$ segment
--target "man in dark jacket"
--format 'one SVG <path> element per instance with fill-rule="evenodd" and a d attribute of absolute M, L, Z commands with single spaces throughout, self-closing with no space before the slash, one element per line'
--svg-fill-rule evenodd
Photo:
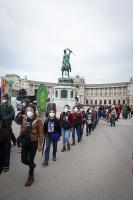
<path fill-rule="evenodd" d="M 3 126 L 10 132 L 12 143 L 13 141 L 13 146 L 16 146 L 16 139 L 12 130 L 12 121 L 14 120 L 15 112 L 13 106 L 9 104 L 9 98 L 8 94 L 4 95 L 3 94 L 2 100 L 2 104 L 0 108 L 0 114 L 3 116 L 4 124 Z"/>

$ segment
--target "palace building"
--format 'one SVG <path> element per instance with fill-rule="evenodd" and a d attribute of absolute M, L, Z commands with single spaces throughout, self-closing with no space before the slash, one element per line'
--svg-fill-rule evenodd
<path fill-rule="evenodd" d="M 78 76 L 72 77 L 76 91 L 76 95 L 75 97 L 77 102 L 86 105 L 104 105 L 119 104 L 117 103 L 123 104 L 127 104 L 133 105 L 133 78 L 126 82 L 113 83 L 95 84 L 90 84 L 86 83 L 84 78 L 77 75 Z M 45 82 L 30 80 L 29 81 L 27 77 L 23 78 L 20 78 L 20 77 L 16 75 L 9 74 L 4 77 L 1 77 L 6 80 L 10 80 L 12 83 L 12 94 L 13 96 L 17 96 L 19 95 L 19 91 L 23 89 L 26 90 L 27 96 L 35 96 L 39 85 L 43 83 L 47 86 L 48 90 L 48 95 L 50 98 L 52 102 L 54 98 L 54 89 L 53 91 L 54 85 L 55 87 L 57 83 Z"/>

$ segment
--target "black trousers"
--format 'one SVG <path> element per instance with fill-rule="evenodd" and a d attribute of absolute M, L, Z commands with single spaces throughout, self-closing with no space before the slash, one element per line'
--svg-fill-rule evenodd
<path fill-rule="evenodd" d="M 9 131 L 11 136 L 11 141 L 14 143 L 12 144 L 16 144 L 16 138 L 13 132 L 12 127 L 12 120 L 8 121 L 4 121 L 4 122 L 3 126 Z"/>
<path fill-rule="evenodd" d="M 10 133 L 6 131 L 7 132 L 2 131 L 2 128 L 0 131 L 1 131 L 0 138 L 0 175 L 4 167 L 5 168 L 9 168 L 10 164 L 10 158 L 11 144 Z"/>
<path fill-rule="evenodd" d="M 88 133 L 91 134 L 92 126 L 92 124 L 90 124 L 86 123 L 86 129 L 87 135 Z"/>
<path fill-rule="evenodd" d="M 32 176 L 34 175 L 34 171 L 35 165 L 34 161 L 38 146 L 38 141 L 33 141 L 35 142 L 30 142 L 30 143 L 28 147 L 26 143 L 22 143 L 21 155 L 21 159 L 22 163 L 29 166 L 29 175 Z"/>

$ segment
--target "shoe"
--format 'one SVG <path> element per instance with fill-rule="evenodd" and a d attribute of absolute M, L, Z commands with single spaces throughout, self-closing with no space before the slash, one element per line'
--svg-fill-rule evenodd
<path fill-rule="evenodd" d="M 62 152 L 66 151 L 66 146 L 64 145 L 61 151 Z"/>
<path fill-rule="evenodd" d="M 86 136 L 89 136 L 87 132 Z"/>
<path fill-rule="evenodd" d="M 42 164 L 44 166 L 48 166 L 48 161 L 45 160 Z"/>
<path fill-rule="evenodd" d="M 32 176 L 28 176 L 28 178 L 26 182 L 25 183 L 26 188 L 27 187 L 32 185 L 34 181 L 34 177 Z"/>
<path fill-rule="evenodd" d="M 67 146 L 67 150 L 70 151 L 70 144 L 68 142 Z"/>
<path fill-rule="evenodd" d="M 9 167 L 3 167 L 3 170 L 2 171 L 6 173 L 7 172 L 9 171 Z"/>
<path fill-rule="evenodd" d="M 75 145 L 75 141 L 73 141 L 71 145 L 74 146 Z"/>
<path fill-rule="evenodd" d="M 53 157 L 53 161 L 56 161 L 56 157 Z"/>

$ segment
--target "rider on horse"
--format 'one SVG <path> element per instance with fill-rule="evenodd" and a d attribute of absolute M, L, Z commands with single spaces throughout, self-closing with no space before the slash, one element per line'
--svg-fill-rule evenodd
<path fill-rule="evenodd" d="M 72 51 L 68 49 L 66 49 L 65 48 L 64 53 L 62 65 L 61 72 L 62 70 L 62 77 L 65 70 L 65 72 L 67 71 L 68 75 L 69 78 L 69 70 L 71 73 L 71 65 L 69 61 L 70 57 L 70 55 L 72 52 Z M 67 50 L 70 52 L 68 53 L 67 54 Z M 66 74 L 66 73 L 65 73 L 65 74 Z"/>

